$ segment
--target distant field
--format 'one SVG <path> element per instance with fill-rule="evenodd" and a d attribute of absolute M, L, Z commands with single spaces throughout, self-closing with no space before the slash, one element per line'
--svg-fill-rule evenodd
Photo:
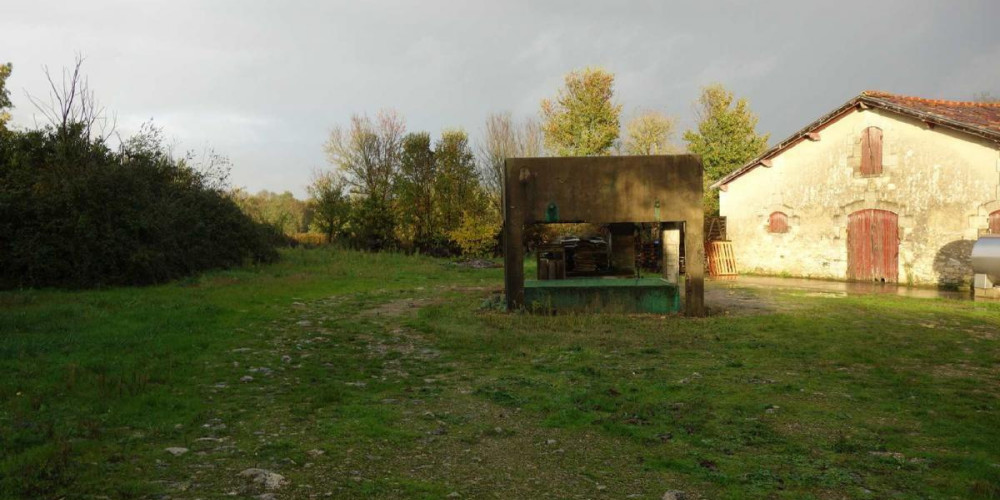
<path fill-rule="evenodd" d="M 682 490 L 691 498 L 1000 498 L 1000 306 L 954 301 L 739 290 L 777 307 L 703 319 L 615 316 L 537 316 L 496 312 L 494 297 L 502 282 L 500 269 L 469 269 L 438 259 L 329 250 L 296 250 L 275 265 L 215 273 L 165 286 L 78 292 L 34 291 L 0 292 L 0 497 L 21 498 L 211 498 L 272 493 L 278 498 L 660 498 L 668 490 Z M 252 467 L 283 475 L 285 482 L 273 491 L 239 474 Z M 164 450 L 170 446 L 189 450 L 176 456 Z"/>

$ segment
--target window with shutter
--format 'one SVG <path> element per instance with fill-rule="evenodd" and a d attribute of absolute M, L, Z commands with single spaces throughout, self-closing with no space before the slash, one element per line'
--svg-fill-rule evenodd
<path fill-rule="evenodd" d="M 788 233 L 789 228 L 786 214 L 781 212 L 775 212 L 770 215 L 769 219 L 768 232 L 771 233 Z"/>
<path fill-rule="evenodd" d="M 862 132 L 861 149 L 861 167 L 860 171 L 862 176 L 877 176 L 882 174 L 882 130 L 877 127 L 868 127 Z"/>

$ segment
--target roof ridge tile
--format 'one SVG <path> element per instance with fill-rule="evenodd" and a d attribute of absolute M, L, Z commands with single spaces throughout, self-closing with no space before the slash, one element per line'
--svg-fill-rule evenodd
<path fill-rule="evenodd" d="M 953 106 L 984 107 L 1000 107 L 1000 102 L 961 101 L 938 99 L 933 99 L 921 97 L 896 94 L 888 92 L 876 90 L 866 90 L 860 94 L 865 97 L 884 98 L 921 102 L 929 104 Z"/>

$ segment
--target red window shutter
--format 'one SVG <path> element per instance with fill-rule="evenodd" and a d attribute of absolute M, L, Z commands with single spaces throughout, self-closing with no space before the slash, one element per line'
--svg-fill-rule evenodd
<path fill-rule="evenodd" d="M 882 130 L 876 127 L 868 127 L 862 132 L 861 157 L 861 174 L 864 176 L 874 176 L 881 175 L 882 171 Z"/>
<path fill-rule="evenodd" d="M 1000 235 L 1000 210 L 997 210 L 989 214 L 989 234 Z"/>
<path fill-rule="evenodd" d="M 781 212 L 775 212 L 770 214 L 769 221 L 768 232 L 773 233 L 787 233 L 789 229 L 787 218 L 787 215 Z"/>

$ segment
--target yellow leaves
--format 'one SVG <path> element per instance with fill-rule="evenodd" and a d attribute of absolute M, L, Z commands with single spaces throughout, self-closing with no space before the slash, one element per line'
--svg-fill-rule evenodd
<path fill-rule="evenodd" d="M 614 90 L 614 75 L 599 68 L 587 68 L 566 74 L 564 88 L 560 89 L 556 99 L 544 99 L 541 103 L 541 110 L 545 143 L 549 150 L 560 156 L 583 156 L 608 155 L 618 137 L 620 125 L 619 118 L 622 106 L 612 101 Z"/>
<path fill-rule="evenodd" d="M 6 88 L 6 81 L 12 71 L 12 64 L 7 63 L 5 64 L 0 64 L 0 127 L 4 127 L 6 123 L 10 121 L 11 115 L 3 109 L 10 107 L 12 104 L 9 98 L 9 92 Z"/>
<path fill-rule="evenodd" d="M 459 245 L 462 250 L 463 255 L 481 257 L 491 255 L 496 243 L 496 238 L 500 231 L 502 222 L 496 213 L 490 210 L 480 211 L 463 211 L 460 223 L 457 228 L 451 231 L 449 235 L 452 240 Z"/>
<path fill-rule="evenodd" d="M 626 126 L 625 153 L 631 155 L 651 155 L 672 153 L 676 148 L 669 142 L 675 127 L 675 119 L 656 111 L 645 111 L 633 118 Z"/>

